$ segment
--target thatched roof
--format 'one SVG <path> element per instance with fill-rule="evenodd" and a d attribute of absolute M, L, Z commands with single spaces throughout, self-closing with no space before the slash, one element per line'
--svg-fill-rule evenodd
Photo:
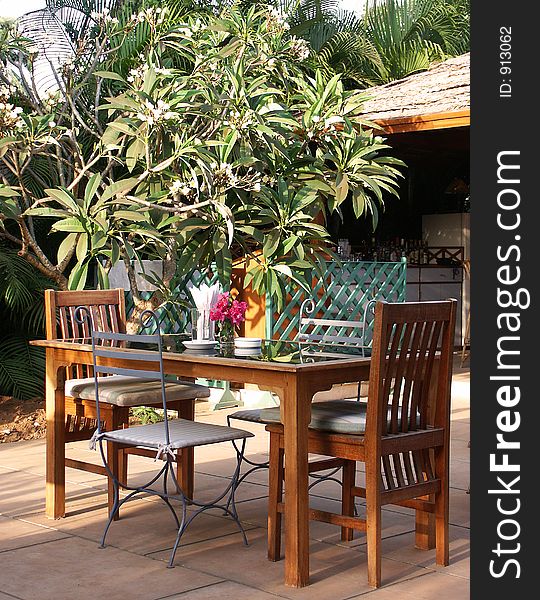
<path fill-rule="evenodd" d="M 427 71 L 414 74 L 400 80 L 365 90 L 370 99 L 364 103 L 365 117 L 370 120 L 393 119 L 408 117 L 419 117 L 427 114 L 444 113 L 468 110 L 470 106 L 470 53 L 431 66 Z"/>

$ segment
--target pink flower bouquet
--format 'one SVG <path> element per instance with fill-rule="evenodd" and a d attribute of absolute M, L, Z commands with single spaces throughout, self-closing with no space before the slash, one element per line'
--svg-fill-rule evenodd
<path fill-rule="evenodd" d="M 245 313 L 247 309 L 247 303 L 232 298 L 230 291 L 219 294 L 216 304 L 210 310 L 210 320 L 217 322 L 218 332 L 221 341 L 234 342 L 234 327 L 245 320 Z"/>

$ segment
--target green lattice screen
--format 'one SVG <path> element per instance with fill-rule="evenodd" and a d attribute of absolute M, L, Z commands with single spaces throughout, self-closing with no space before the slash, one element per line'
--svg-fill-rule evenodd
<path fill-rule="evenodd" d="M 405 300 L 406 284 L 406 259 L 399 262 L 343 262 L 339 264 L 333 261 L 328 261 L 324 279 L 314 275 L 311 296 L 295 285 L 290 284 L 284 310 L 279 315 L 270 304 L 266 306 L 266 336 L 271 338 L 294 339 L 298 331 L 299 310 L 303 301 L 310 297 L 316 302 L 313 317 L 318 318 L 349 320 L 362 320 L 366 304 L 373 299 L 401 302 Z M 367 314 L 365 339 L 367 345 L 371 345 L 373 322 L 372 314 Z"/>
<path fill-rule="evenodd" d="M 189 310 L 181 306 L 175 306 L 172 308 L 163 307 L 156 310 L 161 326 L 162 333 L 180 333 L 185 332 L 190 320 Z M 182 285 L 177 288 L 175 296 L 179 299 L 187 301 L 190 305 L 194 305 L 190 294 L 187 288 L 188 283 L 190 282 L 197 287 L 204 283 L 211 285 L 215 283 L 218 279 L 217 274 L 213 273 L 209 275 L 207 272 L 202 273 L 195 270 L 185 281 Z M 126 311 L 128 319 L 133 310 L 134 304 L 132 296 L 130 292 L 126 292 Z M 142 292 L 141 297 L 146 300 L 150 298 L 153 292 Z"/>
<path fill-rule="evenodd" d="M 167 306 L 156 310 L 160 325 L 161 332 L 166 334 L 175 333 L 182 333 L 186 331 L 188 327 L 190 318 L 189 310 L 180 306 L 175 306 L 167 310 Z M 195 305 L 187 287 L 190 282 L 197 287 L 204 283 L 211 285 L 215 283 L 218 279 L 216 272 L 209 274 L 206 272 L 202 273 L 195 270 L 189 277 L 185 279 L 184 283 L 176 289 L 176 297 L 186 301 L 192 306 Z M 197 383 L 214 387 L 222 388 L 226 387 L 229 383 L 218 380 L 198 379 Z M 134 307 L 133 297 L 130 292 L 126 291 L 126 312 L 128 319 Z M 141 297 L 146 300 L 150 298 L 153 292 L 142 292 Z"/>

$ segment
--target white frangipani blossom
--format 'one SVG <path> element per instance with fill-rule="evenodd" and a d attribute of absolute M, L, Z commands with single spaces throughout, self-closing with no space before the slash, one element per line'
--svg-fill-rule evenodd
<path fill-rule="evenodd" d="M 7 134 L 11 131 L 23 128 L 25 124 L 24 120 L 20 116 L 23 111 L 21 107 L 14 106 L 12 103 L 4 102 L 0 102 L 0 138 L 3 134 Z"/>
<path fill-rule="evenodd" d="M 290 49 L 290 53 L 295 60 L 302 61 L 308 58 L 310 53 L 310 47 L 307 41 L 303 39 L 292 36 L 291 41 Z"/>
<path fill-rule="evenodd" d="M 109 24 L 118 24 L 119 22 L 118 18 L 110 16 L 110 11 L 108 8 L 104 8 L 101 12 L 92 11 L 90 15 L 92 19 L 93 19 L 98 23 Z"/>

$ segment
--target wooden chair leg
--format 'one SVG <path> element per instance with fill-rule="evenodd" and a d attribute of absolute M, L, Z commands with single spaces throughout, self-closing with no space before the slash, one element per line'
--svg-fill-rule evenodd
<path fill-rule="evenodd" d="M 107 442 L 107 461 L 110 469 L 118 478 L 119 468 L 119 457 L 116 445 L 110 442 Z M 115 496 L 114 495 L 114 488 L 112 479 L 108 476 L 108 512 L 110 516 L 114 505 Z M 114 521 L 119 519 L 119 510 L 114 517 Z"/>
<path fill-rule="evenodd" d="M 436 548 L 435 521 L 435 515 L 421 510 L 415 510 L 415 548 L 422 550 L 430 550 Z M 429 460 L 434 470 L 434 453 L 431 449 L 426 457 L 425 455 L 425 460 Z M 430 502 L 434 502 L 435 498 L 434 494 L 420 497 L 420 499 Z M 429 480 L 429 474 L 423 470 L 423 477 Z"/>
<path fill-rule="evenodd" d="M 127 455 L 123 449 L 119 449 L 117 445 L 107 442 L 107 460 L 111 471 L 121 483 L 126 483 L 127 477 Z M 104 427 L 106 431 L 111 431 L 128 426 L 129 410 L 113 406 L 106 408 L 102 407 L 102 419 L 104 423 Z M 108 479 L 108 510 L 110 514 L 114 505 L 114 487 L 110 476 Z M 119 511 L 113 519 L 117 521 L 120 518 Z"/>
<path fill-rule="evenodd" d="M 177 479 L 182 490 L 188 499 L 192 499 L 194 492 L 194 448 L 185 448 L 177 453 Z M 194 420 L 195 416 L 195 398 L 187 400 L 171 403 L 171 408 L 177 411 L 180 418 L 188 420 Z"/>
<path fill-rule="evenodd" d="M 446 444 L 435 452 L 435 475 L 441 480 L 441 489 L 435 496 L 435 518 L 436 540 L 436 564 L 446 567 L 449 563 L 449 463 L 448 448 Z"/>
<path fill-rule="evenodd" d="M 279 434 L 274 433 L 270 433 L 269 462 L 269 492 L 268 515 L 268 559 L 275 562 L 280 559 L 281 549 L 281 526 L 282 516 L 278 509 L 278 503 L 282 501 L 283 489 L 284 465 L 284 450 L 280 447 L 279 438 Z"/>
<path fill-rule="evenodd" d="M 122 448 L 117 448 L 118 474 L 118 479 L 120 483 L 125 485 L 127 484 L 128 468 L 128 453 Z M 113 410 L 113 425 L 114 429 L 122 429 L 129 426 L 129 409 L 124 407 L 120 408 L 116 406 Z"/>
<path fill-rule="evenodd" d="M 422 550 L 430 550 L 436 547 L 435 538 L 435 519 L 434 514 L 418 510 L 415 510 L 415 548 Z M 427 495 L 419 498 L 428 501 L 434 501 L 434 495 Z"/>
<path fill-rule="evenodd" d="M 177 452 L 177 480 L 183 492 L 188 499 L 192 499 L 194 492 L 194 475 L 193 471 L 194 459 L 194 448 L 185 448 Z"/>
<path fill-rule="evenodd" d="M 354 516 L 354 497 L 352 493 L 352 489 L 355 484 L 356 463 L 353 461 L 346 460 L 342 468 L 342 514 L 345 516 Z M 341 541 L 352 541 L 353 539 L 354 530 L 351 528 L 341 527 Z"/>
<path fill-rule="evenodd" d="M 366 532 L 367 544 L 368 583 L 371 587 L 378 588 L 381 584 L 381 569 L 382 553 L 381 549 L 382 531 L 382 518 L 380 489 L 381 483 L 381 479 L 380 466 L 370 465 L 370 461 L 366 461 L 366 514 L 367 528 Z"/>

